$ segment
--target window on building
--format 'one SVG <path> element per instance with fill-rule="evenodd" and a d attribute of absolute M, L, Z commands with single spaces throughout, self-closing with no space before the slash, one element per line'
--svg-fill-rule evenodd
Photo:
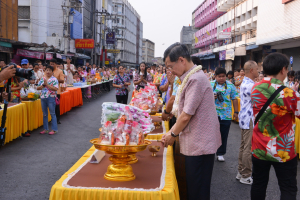
<path fill-rule="evenodd" d="M 18 6 L 18 19 L 30 19 L 30 6 Z"/>

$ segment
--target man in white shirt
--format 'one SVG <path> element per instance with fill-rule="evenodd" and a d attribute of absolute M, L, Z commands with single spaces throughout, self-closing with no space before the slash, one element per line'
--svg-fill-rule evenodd
<path fill-rule="evenodd" d="M 251 101 L 251 91 L 255 83 L 254 79 L 259 76 L 257 63 L 249 59 L 244 66 L 245 76 L 241 85 L 240 90 L 240 104 L 239 121 L 239 125 L 241 129 L 241 142 L 238 161 L 238 173 L 236 177 L 242 183 L 251 185 L 253 181 L 252 176 L 251 178 L 252 172 L 252 161 L 251 144 L 253 128 L 253 109 Z"/>
<path fill-rule="evenodd" d="M 66 62 L 67 60 L 67 64 L 64 65 L 64 67 L 66 78 L 66 82 L 68 85 L 72 85 L 73 83 L 73 75 L 74 75 L 76 70 L 74 65 L 72 64 L 71 63 L 72 59 L 71 61 L 71 58 L 67 57 Z"/>

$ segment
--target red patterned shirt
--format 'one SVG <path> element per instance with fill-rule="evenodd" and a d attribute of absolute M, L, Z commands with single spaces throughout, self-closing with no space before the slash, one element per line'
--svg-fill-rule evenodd
<path fill-rule="evenodd" d="M 253 129 L 252 146 L 252 150 L 253 156 L 259 159 L 276 162 L 286 162 L 296 157 L 295 142 L 294 144 L 295 136 L 295 116 L 299 118 L 300 116 L 300 100 L 299 93 L 289 88 L 284 88 L 271 103 L 259 120 Z M 259 112 L 270 97 L 283 83 L 279 80 L 274 78 L 264 78 L 260 83 L 256 83 L 252 89 L 251 98 L 254 117 L 256 117 Z"/>
<path fill-rule="evenodd" d="M 182 91 L 179 101 L 179 106 L 178 111 L 179 116 L 183 111 L 187 114 L 192 116 L 187 126 L 183 130 L 180 134 L 179 138 L 180 142 L 180 152 L 185 155 L 190 156 L 194 156 L 212 154 L 216 153 L 217 149 L 221 146 L 221 138 L 219 122 L 217 113 L 215 108 L 213 91 L 209 81 L 206 76 L 202 70 L 200 70 L 189 77 L 189 79 Z M 181 83 L 189 72 L 197 66 L 194 66 L 180 77 Z"/>

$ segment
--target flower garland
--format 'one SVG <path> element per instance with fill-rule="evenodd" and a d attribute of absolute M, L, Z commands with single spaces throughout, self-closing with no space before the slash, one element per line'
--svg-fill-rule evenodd
<path fill-rule="evenodd" d="M 202 69 L 202 66 L 200 65 L 194 68 L 194 69 L 190 71 L 184 79 L 181 85 L 179 86 L 175 99 L 171 113 L 174 114 L 177 119 L 178 116 L 179 100 L 182 92 L 185 87 L 185 86 L 188 81 L 190 76 Z"/>

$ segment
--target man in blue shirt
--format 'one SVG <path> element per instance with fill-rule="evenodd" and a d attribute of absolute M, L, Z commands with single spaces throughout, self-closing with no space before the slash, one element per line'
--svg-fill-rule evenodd
<path fill-rule="evenodd" d="M 236 120 L 238 117 L 238 100 L 237 102 L 238 95 L 237 91 L 235 87 L 231 82 L 227 81 L 226 80 L 226 70 L 223 68 L 217 68 L 215 72 L 215 76 L 216 80 L 212 81 L 211 84 L 214 93 L 215 99 L 216 110 L 217 112 L 220 124 L 220 129 L 222 141 L 222 145 L 219 148 L 216 154 L 217 156 L 217 160 L 221 162 L 224 162 L 225 160 L 223 156 L 226 154 L 227 142 L 227 140 L 230 128 L 232 117 L 232 106 L 231 101 L 233 102 L 234 110 L 235 110 L 234 117 Z"/>

